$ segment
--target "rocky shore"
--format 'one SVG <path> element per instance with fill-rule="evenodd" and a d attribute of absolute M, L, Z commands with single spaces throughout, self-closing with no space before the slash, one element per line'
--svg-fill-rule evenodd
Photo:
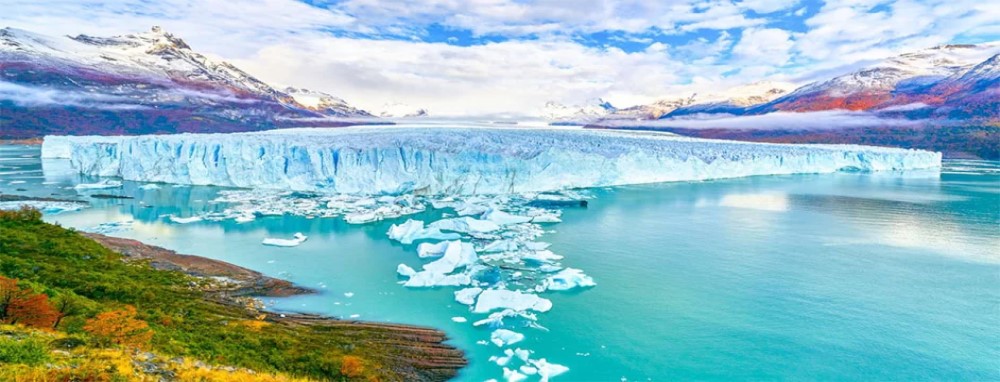
<path fill-rule="evenodd" d="M 462 351 L 444 343 L 448 338 L 444 332 L 435 329 L 406 325 L 352 321 L 307 314 L 295 314 L 260 311 L 266 321 L 291 327 L 298 326 L 309 326 L 349 337 L 355 337 L 377 347 L 387 349 L 384 355 L 384 364 L 392 365 L 390 372 L 402 381 L 444 381 L 455 377 L 460 369 L 468 364 Z M 217 280 L 206 293 L 206 299 L 225 304 L 245 306 L 245 296 L 271 296 L 278 297 L 312 293 L 317 291 L 297 286 L 286 280 L 269 277 L 255 271 L 224 262 L 196 256 L 180 254 L 167 249 L 145 244 L 135 240 L 111 237 L 92 233 L 81 234 L 126 257 L 126 261 L 148 261 L 154 269 L 179 271 L 192 276 Z"/>

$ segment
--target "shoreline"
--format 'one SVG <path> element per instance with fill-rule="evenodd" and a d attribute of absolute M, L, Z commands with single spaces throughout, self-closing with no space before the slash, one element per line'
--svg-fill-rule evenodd
<path fill-rule="evenodd" d="M 395 347 L 410 355 L 405 357 L 386 357 L 395 363 L 392 371 L 404 381 L 441 381 L 453 379 L 468 363 L 464 351 L 444 342 L 449 339 L 446 333 L 438 329 L 411 325 L 345 320 L 332 317 L 305 313 L 276 312 L 263 309 L 255 313 L 264 315 L 263 320 L 280 325 L 319 327 L 332 330 L 361 331 L 374 332 L 376 340 L 371 341 L 379 345 Z M 247 297 L 259 296 L 268 297 L 284 297 L 319 292 L 308 288 L 297 286 L 286 280 L 273 278 L 256 271 L 225 262 L 194 255 L 186 255 L 131 239 L 117 238 L 99 234 L 78 232 L 82 235 L 123 256 L 126 261 L 148 261 L 154 269 L 178 271 L 200 279 L 224 278 L 227 282 L 213 284 L 206 290 L 205 299 L 229 306 L 247 307 Z"/>

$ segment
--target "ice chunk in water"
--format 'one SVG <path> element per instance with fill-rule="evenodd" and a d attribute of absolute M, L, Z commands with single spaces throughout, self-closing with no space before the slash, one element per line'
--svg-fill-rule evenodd
<path fill-rule="evenodd" d="M 471 284 L 471 279 L 469 275 L 464 273 L 460 274 L 449 275 L 441 273 L 429 271 L 423 271 L 414 273 L 403 285 L 407 287 L 426 287 L 449 286 L 462 286 Z"/>
<path fill-rule="evenodd" d="M 503 370 L 504 378 L 509 382 L 519 382 L 524 380 L 528 377 L 518 372 L 517 370 L 512 370 L 505 367 Z"/>
<path fill-rule="evenodd" d="M 429 239 L 448 240 L 459 239 L 461 235 L 453 233 L 443 233 L 440 229 L 432 227 L 425 228 L 423 221 L 408 219 L 405 223 L 398 225 L 392 225 L 387 233 L 389 238 L 400 242 L 403 244 L 412 244 L 415 240 Z"/>
<path fill-rule="evenodd" d="M 411 277 L 417 273 L 414 269 L 410 267 L 405 264 L 399 264 L 397 268 L 397 272 L 400 276 L 407 277 Z"/>
<path fill-rule="evenodd" d="M 474 310 L 475 313 L 487 313 L 496 309 L 511 309 L 517 311 L 533 310 L 539 312 L 545 312 L 551 309 L 552 305 L 551 301 L 533 294 L 523 293 L 517 291 L 513 291 L 500 289 L 490 289 L 482 292 L 478 297 Z"/>
<path fill-rule="evenodd" d="M 265 238 L 262 242 L 263 245 L 271 246 L 284 247 L 293 247 L 297 246 L 301 244 L 307 240 L 307 236 L 301 233 L 294 234 L 292 239 Z"/>
<path fill-rule="evenodd" d="M 188 217 L 186 218 L 179 217 L 171 214 L 167 217 L 170 221 L 178 224 L 186 224 L 203 221 L 203 218 L 199 216 Z"/>
<path fill-rule="evenodd" d="M 431 272 L 445 274 L 453 272 L 456 268 L 465 267 L 477 263 L 477 255 L 472 244 L 455 240 L 441 243 L 439 244 L 444 244 L 441 258 L 430 263 L 424 265 L 423 269 Z"/>
<path fill-rule="evenodd" d="M 77 190 L 100 189 L 118 188 L 122 187 L 123 183 L 119 181 L 107 180 L 103 180 L 96 183 L 83 183 L 79 184 L 74 187 Z"/>
<path fill-rule="evenodd" d="M 569 368 L 562 365 L 547 362 L 543 357 L 542 359 L 529 361 L 532 365 L 538 369 L 538 374 L 541 378 L 541 381 L 548 381 L 550 378 L 555 377 L 569 371 Z"/>
<path fill-rule="evenodd" d="M 495 208 L 491 208 L 484 213 L 481 217 L 482 219 L 493 222 L 501 226 L 524 223 L 532 221 L 532 217 L 518 216 L 507 213 Z"/>
<path fill-rule="evenodd" d="M 496 329 L 491 335 L 490 341 L 499 347 L 510 345 L 524 340 L 525 336 L 520 333 L 505 329 Z"/>
<path fill-rule="evenodd" d="M 495 223 L 490 221 L 477 219 L 465 216 L 467 217 L 444 219 L 432 223 L 427 227 L 448 231 L 467 233 L 486 233 L 499 230 L 500 226 Z"/>
<path fill-rule="evenodd" d="M 596 285 L 592 278 L 584 274 L 582 270 L 571 268 L 567 268 L 559 272 L 546 278 L 543 283 L 544 289 L 551 290 L 560 291 L 572 289 L 578 287 L 592 287 Z"/>
<path fill-rule="evenodd" d="M 484 290 L 477 287 L 463 289 L 455 292 L 454 291 L 455 300 L 460 303 L 466 305 L 473 305 L 477 296 Z"/>

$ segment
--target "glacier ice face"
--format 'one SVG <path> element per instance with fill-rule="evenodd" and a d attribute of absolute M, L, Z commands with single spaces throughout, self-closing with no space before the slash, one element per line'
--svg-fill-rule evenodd
<path fill-rule="evenodd" d="M 826 173 L 849 169 L 877 171 L 940 167 L 941 154 L 926 151 L 846 145 L 790 145 L 695 139 L 648 132 L 590 130 L 446 127 L 382 127 L 327 129 L 297 129 L 235 134 L 190 134 L 101 138 L 87 137 L 47 137 L 47 155 L 69 156 L 74 169 L 87 175 L 118 176 L 126 180 L 360 194 L 501 194 L 674 181 L 699 180 L 773 174 Z"/>

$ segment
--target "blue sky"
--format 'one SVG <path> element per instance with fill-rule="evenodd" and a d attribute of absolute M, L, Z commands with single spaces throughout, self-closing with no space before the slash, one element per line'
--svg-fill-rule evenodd
<path fill-rule="evenodd" d="M 269 82 L 311 88 L 332 93 L 364 108 L 377 109 L 390 102 L 424 107 L 438 115 L 525 113 L 551 99 L 569 104 L 590 102 L 600 96 L 621 107 L 696 93 L 717 92 L 749 82 L 768 81 L 799 84 L 866 65 L 897 54 L 947 43 L 976 43 L 1000 40 L 1000 8 L 980 0 L 660 0 L 431 0 L 417 1 L 395 0 L 0 0 L 6 25 L 54 35 L 77 34 L 111 35 L 138 32 L 157 24 L 186 40 L 196 51 L 230 61 Z"/>

